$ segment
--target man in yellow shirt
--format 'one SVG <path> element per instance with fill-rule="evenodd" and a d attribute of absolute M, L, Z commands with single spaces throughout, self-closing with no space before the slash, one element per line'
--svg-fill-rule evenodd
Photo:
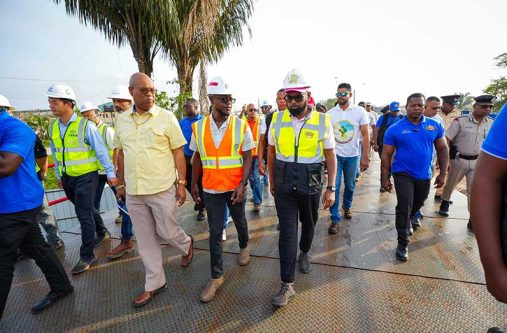
<path fill-rule="evenodd" d="M 133 110 L 121 114 L 117 122 L 114 143 L 118 150 L 118 179 L 117 196 L 121 198 L 126 196 L 126 201 L 135 231 L 139 252 L 146 270 L 145 291 L 136 297 L 133 302 L 133 307 L 140 307 L 150 302 L 153 296 L 166 288 L 166 280 L 162 264 L 161 238 L 182 253 L 181 267 L 187 267 L 193 259 L 193 238 L 185 234 L 175 217 L 176 206 L 180 206 L 185 202 L 186 165 L 183 148 L 186 142 L 175 116 L 170 112 L 154 105 L 156 90 L 152 81 L 145 73 L 134 73 L 130 79 L 129 89 L 134 101 Z"/>

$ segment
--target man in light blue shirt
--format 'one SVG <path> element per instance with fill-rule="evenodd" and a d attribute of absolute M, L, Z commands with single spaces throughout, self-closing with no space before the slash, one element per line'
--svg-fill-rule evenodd
<path fill-rule="evenodd" d="M 59 187 L 64 189 L 66 196 L 75 206 L 76 214 L 81 226 L 81 232 L 82 244 L 80 250 L 80 260 L 72 270 L 72 274 L 79 274 L 89 269 L 96 260 L 94 253 L 94 247 L 110 237 L 110 233 L 106 228 L 101 218 L 94 217 L 93 212 L 94 202 L 98 180 L 98 160 L 106 172 L 108 183 L 112 186 L 116 186 L 117 182 L 114 168 L 109 158 L 108 151 L 95 124 L 76 115 L 73 110 L 76 98 L 74 92 L 71 87 L 61 83 L 57 83 L 49 88 L 47 94 L 51 111 L 59 118 L 52 122 L 49 127 L 51 150 L 55 160 L 55 167 Z M 84 123 L 84 134 L 81 139 L 81 127 L 75 128 Z M 69 147 L 69 142 L 73 142 L 73 146 Z M 76 159 L 70 159 L 72 155 Z"/>

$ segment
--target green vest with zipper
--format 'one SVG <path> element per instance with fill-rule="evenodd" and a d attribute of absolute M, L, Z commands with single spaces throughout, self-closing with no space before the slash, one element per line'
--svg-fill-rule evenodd
<path fill-rule="evenodd" d="M 70 123 L 62 137 L 58 120 L 54 120 L 49 127 L 49 133 L 50 139 L 55 149 L 55 158 L 58 162 L 59 171 L 61 175 L 65 174 L 69 176 L 77 177 L 98 170 L 100 165 L 96 153 L 89 144 L 85 143 L 85 132 L 88 121 L 82 117 L 78 116 L 75 121 Z"/>

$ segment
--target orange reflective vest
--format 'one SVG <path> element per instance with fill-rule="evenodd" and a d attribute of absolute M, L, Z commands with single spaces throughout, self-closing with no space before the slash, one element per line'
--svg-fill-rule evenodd
<path fill-rule="evenodd" d="M 248 121 L 248 124 L 251 130 L 254 142 L 255 147 L 252 150 L 252 156 L 254 157 L 258 155 L 257 152 L 258 145 L 260 134 L 260 118 L 256 116 L 254 122 L 252 122 Z"/>
<path fill-rule="evenodd" d="M 192 124 L 192 129 L 195 142 L 202 162 L 203 174 L 202 182 L 203 188 L 218 191 L 232 191 L 240 184 L 243 174 L 243 169 L 242 146 L 246 129 L 246 121 L 239 119 L 235 116 L 231 116 L 226 131 L 218 149 L 215 146 L 211 132 L 210 119 L 210 115 Z"/>

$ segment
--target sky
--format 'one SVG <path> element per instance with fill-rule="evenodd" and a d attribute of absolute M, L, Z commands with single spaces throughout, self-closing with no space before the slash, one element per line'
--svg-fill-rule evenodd
<path fill-rule="evenodd" d="M 245 31 L 243 46 L 230 49 L 217 63 L 208 66 L 208 77 L 220 76 L 232 87 L 236 100 L 235 109 L 240 109 L 242 104 L 266 99 L 275 105 L 276 91 L 282 87 L 285 75 L 294 68 L 301 72 L 311 87 L 312 94 L 317 101 L 333 97 L 338 83 L 347 82 L 353 86 L 357 103 L 361 100 L 370 101 L 375 105 L 384 105 L 392 101 L 405 102 L 407 96 L 414 92 L 422 92 L 427 96 L 469 92 L 473 95 L 479 95 L 491 80 L 506 74 L 495 66 L 493 58 L 507 51 L 507 21 L 503 17 L 507 11 L 507 0 L 427 0 L 423 2 L 411 0 L 359 0 L 351 1 L 327 0 L 256 0 L 253 15 L 249 21 L 251 36 Z M 63 5 L 56 5 L 52 0 L 0 0 L 3 25 L 0 34 L 0 94 L 5 95 L 17 110 L 48 109 L 46 89 L 55 82 L 66 82 L 74 88 L 79 104 L 88 100 L 98 104 L 110 101 L 106 98 L 115 84 L 127 84 L 131 74 L 138 70 L 129 45 L 120 48 L 106 41 L 103 35 L 92 27 L 82 25 L 77 17 L 68 16 Z M 176 77 L 175 67 L 161 56 L 155 61 L 153 78 L 158 89 L 173 95 L 177 92 L 176 86 L 165 84 Z M 198 73 L 196 69 L 194 79 L 194 93 L 197 97 Z"/>

